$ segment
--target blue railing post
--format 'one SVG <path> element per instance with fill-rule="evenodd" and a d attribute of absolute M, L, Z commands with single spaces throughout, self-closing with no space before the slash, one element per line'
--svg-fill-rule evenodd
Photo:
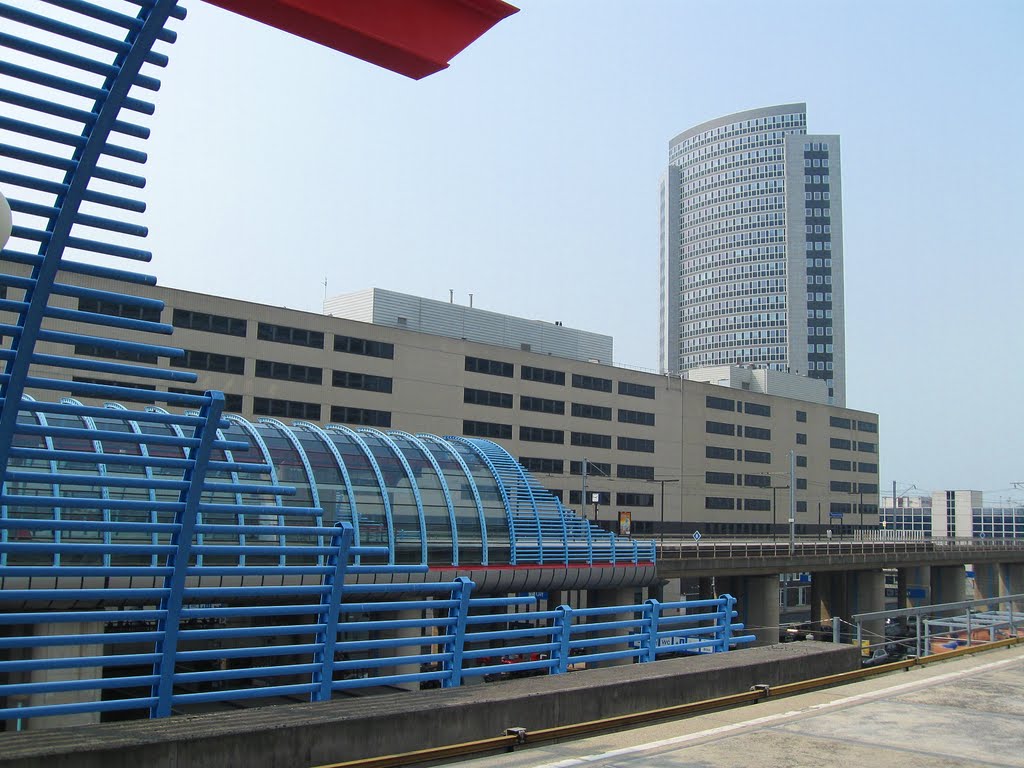
<path fill-rule="evenodd" d="M 732 632 L 732 621 L 734 614 L 734 606 L 736 602 L 736 598 L 728 594 L 724 594 L 720 598 L 723 604 L 721 608 L 723 615 L 722 621 L 717 634 L 717 638 L 720 644 L 717 650 L 720 652 L 727 652 L 729 648 Z"/>
<path fill-rule="evenodd" d="M 198 439 L 199 445 L 189 450 L 191 465 L 182 476 L 189 486 L 179 494 L 179 502 L 183 503 L 181 511 L 175 513 L 175 521 L 181 528 L 171 536 L 171 545 L 176 548 L 168 555 L 166 563 L 172 570 L 164 579 L 164 587 L 169 591 L 161 600 L 160 609 L 167 612 L 158 622 L 157 631 L 162 634 L 155 644 L 157 659 L 154 664 L 154 675 L 158 677 L 152 688 L 156 701 L 150 710 L 151 717 L 165 717 L 170 715 L 181 608 L 184 600 L 185 583 L 189 564 L 199 505 L 210 459 L 212 446 L 225 402 L 224 393 L 213 391 L 208 393 L 211 401 L 200 410 L 200 417 L 205 421 L 195 427 L 193 438 Z"/>
<path fill-rule="evenodd" d="M 557 608 L 558 617 L 553 621 L 557 632 L 553 640 L 559 644 L 556 654 L 557 666 L 551 669 L 554 674 L 563 674 L 567 672 L 570 662 L 571 651 L 570 644 L 571 629 L 573 621 L 573 608 L 568 605 L 562 605 Z"/>
<path fill-rule="evenodd" d="M 322 613 L 318 616 L 323 628 L 317 632 L 314 662 L 319 667 L 313 674 L 313 681 L 317 686 L 311 693 L 311 701 L 330 701 L 332 694 L 333 668 L 338 631 L 338 624 L 345 574 L 349 559 L 349 552 L 354 536 L 352 525 L 346 523 L 336 523 L 337 532 L 331 538 L 332 554 L 328 556 L 327 564 L 330 570 L 324 575 L 324 586 L 330 588 L 321 597 Z"/>
<path fill-rule="evenodd" d="M 648 614 L 648 626 L 644 644 L 645 655 L 638 656 L 639 662 L 652 662 L 656 660 L 656 656 L 658 644 L 658 637 L 661 609 L 661 602 L 655 599 L 650 599 L 645 602 L 645 610 Z"/>
<path fill-rule="evenodd" d="M 452 638 L 446 645 L 445 651 L 448 657 L 444 664 L 445 671 L 449 673 L 442 681 L 442 687 L 447 688 L 460 687 L 462 679 L 462 668 L 466 629 L 466 624 L 469 608 L 469 602 L 474 584 L 468 577 L 458 577 L 455 581 L 461 586 L 452 592 L 452 600 L 456 603 L 449 610 L 448 617 L 456 621 L 448 628 Z"/>

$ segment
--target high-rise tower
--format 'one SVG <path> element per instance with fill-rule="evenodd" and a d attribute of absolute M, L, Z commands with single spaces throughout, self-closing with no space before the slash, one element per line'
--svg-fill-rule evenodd
<path fill-rule="evenodd" d="M 683 372 L 700 367 L 733 364 L 790 372 L 825 380 L 833 404 L 845 405 L 845 366 L 840 137 L 806 133 L 806 105 L 801 103 L 745 111 L 702 123 L 673 138 L 669 144 L 669 165 L 660 185 L 660 367 L 665 372 Z"/>

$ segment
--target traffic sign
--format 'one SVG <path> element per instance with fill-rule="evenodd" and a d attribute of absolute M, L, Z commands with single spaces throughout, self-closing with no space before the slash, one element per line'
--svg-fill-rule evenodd
<path fill-rule="evenodd" d="M 699 542 L 702 537 L 699 531 L 694 531 L 693 535 L 693 539 L 698 542 Z"/>

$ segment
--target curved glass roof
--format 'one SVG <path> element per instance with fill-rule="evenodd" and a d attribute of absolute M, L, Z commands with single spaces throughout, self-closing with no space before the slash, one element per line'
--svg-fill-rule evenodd
<path fill-rule="evenodd" d="M 212 458 L 236 469 L 208 472 L 201 503 L 211 510 L 237 504 L 247 512 L 201 512 L 201 524 L 309 525 L 329 526 L 341 521 L 353 524 L 356 545 L 387 547 L 387 557 L 375 559 L 382 564 L 417 564 L 454 566 L 648 562 L 654 559 L 653 545 L 620 538 L 589 524 L 547 491 L 501 447 L 487 440 L 317 424 L 302 421 L 288 425 L 270 417 L 253 422 L 230 414 L 217 436 L 224 444 L 249 445 L 248 450 L 215 450 Z M 91 417 L 69 413 L 22 412 L 19 417 L 22 424 L 65 428 L 52 437 L 38 437 L 29 432 L 15 438 L 18 447 L 45 447 L 55 451 L 147 456 L 149 463 L 41 462 L 14 457 L 10 463 L 22 479 L 7 484 L 8 497 L 31 495 L 110 499 L 111 508 L 90 512 L 100 520 L 118 522 L 162 522 L 167 513 L 115 509 L 121 499 L 155 503 L 176 501 L 179 491 L 172 481 L 165 489 L 152 487 L 163 475 L 169 482 L 182 477 L 173 463 L 166 468 L 151 459 L 184 459 L 187 451 L 176 444 L 162 449 L 159 436 L 183 438 L 179 425 L 126 419 L 123 406 L 111 403 Z M 294 495 L 259 496 L 253 486 L 293 486 Z M 34 468 L 48 476 L 44 483 L 32 482 L 25 472 Z M 9 502 L 13 516 L 29 511 Z M 253 493 L 220 490 L 241 485 Z M 251 564 L 260 560 L 256 554 L 239 558 Z M 63 404 L 81 405 L 68 397 Z M 295 509 L 294 524 L 286 513 Z M 145 443 L 129 437 L 147 436 Z M 48 514 L 37 506 L 34 515 Z M 116 478 L 129 481 L 120 487 Z"/>

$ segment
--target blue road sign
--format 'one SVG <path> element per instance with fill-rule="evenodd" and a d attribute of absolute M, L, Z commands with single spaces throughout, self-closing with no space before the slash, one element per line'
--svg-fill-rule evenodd
<path fill-rule="evenodd" d="M 699 542 L 699 541 L 702 537 L 699 531 L 694 531 L 693 536 L 694 540 Z"/>

